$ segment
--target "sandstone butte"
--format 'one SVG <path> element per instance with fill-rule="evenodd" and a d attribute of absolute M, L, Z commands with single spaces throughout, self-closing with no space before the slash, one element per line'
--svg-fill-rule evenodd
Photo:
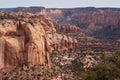
<path fill-rule="evenodd" d="M 65 50 L 73 49 L 77 47 L 77 40 L 63 34 L 61 34 L 57 33 L 56 27 L 57 27 L 51 20 L 49 17 L 41 15 L 33 15 L 29 13 L 25 13 L 19 12 L 15 13 L 11 12 L 0 12 L 0 69 L 3 68 L 7 67 L 23 65 L 23 64 L 31 66 L 33 65 L 37 65 L 42 64 L 48 66 L 50 66 L 51 62 L 50 60 L 50 56 L 53 50 L 55 50 L 61 52 Z"/>

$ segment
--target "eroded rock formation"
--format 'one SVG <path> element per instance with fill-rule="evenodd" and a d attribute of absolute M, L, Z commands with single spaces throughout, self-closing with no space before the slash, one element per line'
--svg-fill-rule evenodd
<path fill-rule="evenodd" d="M 61 34 L 55 33 L 53 34 L 48 34 L 49 40 L 50 43 L 54 50 L 61 52 L 62 50 L 62 52 L 66 50 L 66 51 L 71 49 L 75 49 L 76 48 L 78 44 L 77 45 L 77 40 L 67 36 Z"/>
<path fill-rule="evenodd" d="M 59 9 L 57 8 L 51 9 L 53 8 L 46 9 L 48 8 L 34 7 L 24 7 L 20 8 L 4 9 L 1 10 L 10 11 L 15 11 L 19 12 L 19 11 L 32 13 L 35 14 L 39 14 L 46 15 L 50 16 L 53 21 L 56 21 L 60 23 L 61 24 L 69 24 L 76 25 L 76 26 L 81 28 L 84 32 L 86 34 L 89 36 L 93 36 L 97 38 L 102 38 L 115 40 L 119 40 L 120 34 L 120 9 L 118 8 L 96 8 L 92 7 L 80 8 L 69 8 L 61 9 L 63 8 Z"/>
<path fill-rule="evenodd" d="M 80 33 L 78 34 L 82 33 L 82 30 L 78 27 L 74 25 L 68 24 L 64 25 L 60 25 L 56 22 L 54 23 L 55 25 L 55 27 L 58 32 L 63 33 L 77 33 L 75 34 Z"/>
<path fill-rule="evenodd" d="M 0 47 L 1 45 L 1 53 L 0 53 L 2 57 L 0 59 L 2 59 L 1 62 L 1 67 L 4 66 L 13 66 L 25 64 L 32 65 L 44 64 L 48 65 L 50 64 L 49 55 L 49 50 L 50 46 L 48 44 L 47 38 L 44 30 L 43 27 L 37 24 L 35 25 L 34 26 L 28 23 L 20 22 L 15 22 L 16 25 L 12 25 L 13 24 L 11 23 L 9 24 L 12 24 L 8 26 L 1 26 L 1 31 L 2 29 L 1 33 L 3 30 L 3 35 L 1 35 L 1 42 L 2 40 Z"/>
<path fill-rule="evenodd" d="M 28 14 L 22 13 L 7 13 L 1 12 L 0 14 L 1 18 L 0 23 L 0 68 L 12 66 L 23 65 L 23 64 L 28 65 L 37 65 L 41 64 L 50 66 L 50 53 L 52 53 L 52 50 L 62 51 L 75 48 L 76 46 L 77 48 L 77 40 L 72 38 L 65 35 L 59 34 L 56 31 L 55 26 L 52 22 L 50 18 L 45 16 Z"/>

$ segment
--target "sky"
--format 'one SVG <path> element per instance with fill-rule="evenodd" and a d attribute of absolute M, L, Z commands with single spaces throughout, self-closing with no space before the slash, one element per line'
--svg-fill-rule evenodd
<path fill-rule="evenodd" d="M 48 8 L 68 8 L 83 7 L 113 7 L 120 8 L 120 0 L 4 0 L 0 1 L 0 8 L 9 8 L 18 7 L 22 7 L 37 6 L 42 6 Z"/>

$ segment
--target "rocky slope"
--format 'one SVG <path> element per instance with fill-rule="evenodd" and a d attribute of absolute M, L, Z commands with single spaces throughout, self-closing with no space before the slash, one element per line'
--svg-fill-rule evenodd
<path fill-rule="evenodd" d="M 50 53 L 52 53 L 52 50 L 61 51 L 59 52 L 66 50 L 75 48 L 77 44 L 77 40 L 70 37 L 66 36 L 62 34 L 58 34 L 56 31 L 55 26 L 49 17 L 40 15 L 34 15 L 26 13 L 19 12 L 17 13 L 9 12 L 11 13 L 4 12 L 0 12 L 0 68 L 6 67 L 23 65 L 23 64 L 31 66 L 36 65 L 42 64 L 48 66 L 50 66 Z"/>
<path fill-rule="evenodd" d="M 79 27 L 88 35 L 94 36 L 98 38 L 105 38 L 114 40 L 118 40 L 120 36 L 119 37 L 120 31 L 119 32 L 120 20 L 120 9 L 118 8 L 96 8 L 92 7 L 82 8 L 74 8 L 68 9 L 70 8 L 61 9 L 53 8 L 55 9 L 51 8 L 47 9 L 42 7 L 31 7 L 25 8 L 27 7 L 23 7 L 21 8 L 5 9 L 2 10 L 9 11 L 15 11 L 19 12 L 19 11 L 32 13 L 37 14 L 48 15 L 53 19 L 51 20 L 56 21 L 62 24 L 70 24 L 75 25 Z"/>

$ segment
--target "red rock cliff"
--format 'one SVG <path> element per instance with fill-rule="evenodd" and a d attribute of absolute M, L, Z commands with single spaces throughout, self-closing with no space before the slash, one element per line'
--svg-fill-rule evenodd
<path fill-rule="evenodd" d="M 37 65 L 41 64 L 50 66 L 50 54 L 52 51 L 53 50 L 61 51 L 75 48 L 77 44 L 77 40 L 67 36 L 63 35 L 57 33 L 54 25 L 49 17 L 43 16 L 38 16 L 29 14 L 21 13 L 7 13 L 1 12 L 1 17 L 2 17 L 0 21 L 0 68 L 12 66 L 23 65 L 23 64 L 28 65 Z"/>

